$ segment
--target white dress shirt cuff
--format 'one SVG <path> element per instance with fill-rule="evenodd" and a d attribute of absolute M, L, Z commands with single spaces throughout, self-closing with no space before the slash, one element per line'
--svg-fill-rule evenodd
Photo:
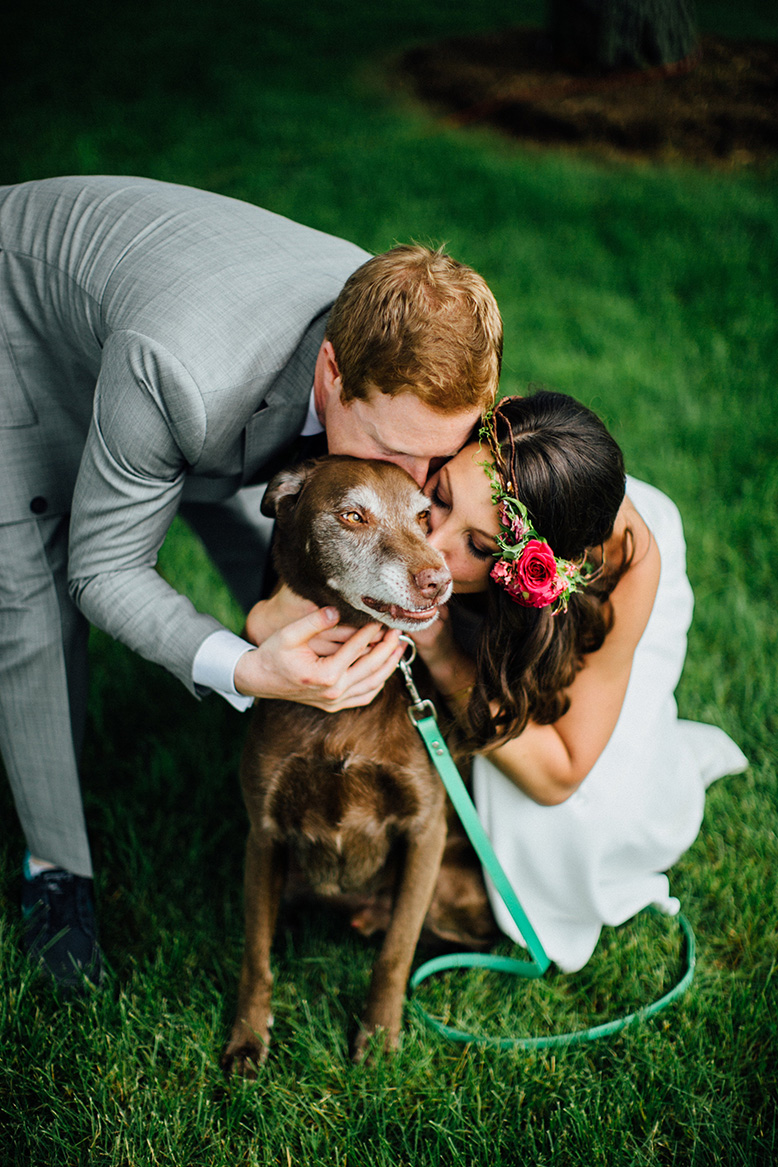
<path fill-rule="evenodd" d="M 192 677 L 199 696 L 208 691 L 217 692 L 235 708 L 241 711 L 248 709 L 254 703 L 254 697 L 239 694 L 234 685 L 234 671 L 240 657 L 247 651 L 253 650 L 256 646 L 224 628 L 210 634 L 203 642 L 198 650 L 193 663 Z"/>

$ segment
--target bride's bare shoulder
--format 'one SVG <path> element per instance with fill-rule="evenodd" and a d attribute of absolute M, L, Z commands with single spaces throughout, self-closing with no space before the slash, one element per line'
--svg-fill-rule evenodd
<path fill-rule="evenodd" d="M 661 558 L 657 544 L 649 528 L 630 499 L 626 497 L 619 511 L 613 533 L 606 546 L 606 558 L 611 562 L 619 562 L 625 551 L 629 558 L 629 566 L 611 595 L 614 615 L 613 635 L 623 636 L 628 643 L 636 644 L 644 630 L 652 610 L 658 587 L 661 569 Z"/>

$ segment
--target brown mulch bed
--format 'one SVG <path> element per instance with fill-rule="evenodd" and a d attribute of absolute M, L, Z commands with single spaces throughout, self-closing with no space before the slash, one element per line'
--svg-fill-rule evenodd
<path fill-rule="evenodd" d="M 457 37 L 410 50 L 399 61 L 399 73 L 418 97 L 431 104 L 453 124 L 489 124 L 523 141 L 591 150 L 601 154 L 731 168 L 769 162 L 778 155 L 778 44 L 702 36 L 699 58 L 667 76 L 660 69 L 606 76 L 564 70 L 554 59 L 541 29 L 520 27 L 481 36 Z"/>

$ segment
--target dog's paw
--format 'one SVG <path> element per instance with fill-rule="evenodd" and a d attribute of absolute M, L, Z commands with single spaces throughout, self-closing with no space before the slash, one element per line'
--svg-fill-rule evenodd
<path fill-rule="evenodd" d="M 267 1059 L 270 1045 L 257 1043 L 245 1043 L 234 1049 L 231 1044 L 227 1046 L 220 1060 L 221 1069 L 227 1078 L 235 1077 L 252 1081 L 257 1079 L 259 1071 Z"/>
<path fill-rule="evenodd" d="M 369 1031 L 361 1025 L 351 1044 L 351 1059 L 354 1064 L 360 1064 L 371 1065 L 377 1057 L 395 1054 L 400 1044 L 400 1034 L 382 1027 Z"/>
<path fill-rule="evenodd" d="M 231 1040 L 226 1047 L 220 1059 L 220 1067 L 227 1078 L 234 1077 L 254 1081 L 268 1058 L 270 1046 L 270 1030 L 274 1019 L 270 1017 L 264 1035 L 250 1031 L 247 1026 L 236 1027 Z"/>

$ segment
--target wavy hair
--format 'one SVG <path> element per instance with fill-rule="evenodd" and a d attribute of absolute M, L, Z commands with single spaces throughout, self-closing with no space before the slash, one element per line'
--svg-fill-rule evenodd
<path fill-rule="evenodd" d="M 596 414 L 567 395 L 542 391 L 527 397 L 504 398 L 495 411 L 495 434 L 499 445 L 498 472 L 504 483 L 511 480 L 537 531 L 549 544 L 556 556 L 570 560 L 587 559 L 589 578 L 586 588 L 571 595 L 567 611 L 522 607 L 489 577 L 482 626 L 476 650 L 477 678 L 467 707 L 468 739 L 464 747 L 477 750 L 491 748 L 519 735 L 530 720 L 547 725 L 561 717 L 570 705 L 566 691 L 582 666 L 585 655 L 600 648 L 613 622 L 609 596 L 631 562 L 635 544 L 631 529 L 626 529 L 619 563 L 605 564 L 602 547 L 611 535 L 625 492 L 625 475 L 622 451 Z"/>

